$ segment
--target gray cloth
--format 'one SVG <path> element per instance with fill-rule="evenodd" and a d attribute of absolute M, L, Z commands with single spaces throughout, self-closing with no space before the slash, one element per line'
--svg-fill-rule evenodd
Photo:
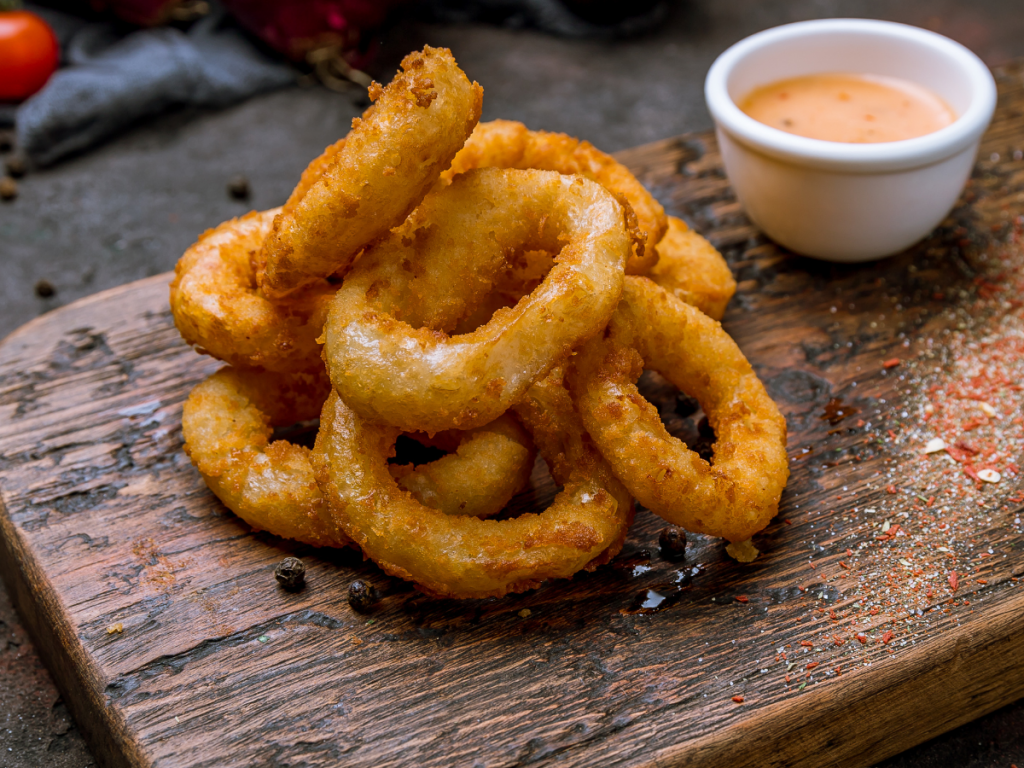
<path fill-rule="evenodd" d="M 15 113 L 18 148 L 36 165 L 47 165 L 109 137 L 138 120 L 178 106 L 223 107 L 258 93 L 287 85 L 295 80 L 295 72 L 289 66 L 269 61 L 236 29 L 219 29 L 220 13 L 195 23 L 187 34 L 173 28 L 143 29 L 119 39 L 107 24 L 89 24 L 73 35 L 64 51 L 65 67 L 57 71 L 41 91 L 20 105 Z"/>

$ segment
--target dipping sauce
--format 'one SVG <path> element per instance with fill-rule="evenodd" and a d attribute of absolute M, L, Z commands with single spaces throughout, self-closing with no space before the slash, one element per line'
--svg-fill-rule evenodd
<path fill-rule="evenodd" d="M 957 116 L 944 101 L 928 89 L 910 81 L 882 76 L 836 73 L 823 73 L 792 78 L 756 88 L 738 103 L 740 109 L 755 120 L 777 129 L 808 138 L 845 143 L 873 143 L 899 141 L 932 133 L 952 123 Z"/>

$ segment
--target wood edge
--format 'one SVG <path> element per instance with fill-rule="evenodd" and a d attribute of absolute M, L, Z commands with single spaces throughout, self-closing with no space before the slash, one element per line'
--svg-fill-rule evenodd
<path fill-rule="evenodd" d="M 7 512 L 6 504 L 0 501 L 0 572 L 14 605 L 43 661 L 83 735 L 92 754 L 102 768 L 140 768 L 151 765 L 131 735 L 120 712 L 108 704 L 103 695 L 103 686 L 82 644 L 71 626 L 60 618 L 59 600 L 49 581 L 42 573 L 21 540 Z"/>
<path fill-rule="evenodd" d="M 796 711 L 791 698 L 761 709 L 723 742 L 721 733 L 703 736 L 660 751 L 648 764 L 654 768 L 727 764 L 735 768 L 776 766 L 790 768 L 820 768 L 824 763 L 835 768 L 865 768 L 990 713 L 1024 696 L 1024 593 L 1003 598 L 999 605 L 991 605 L 955 638 L 945 634 L 894 656 L 881 673 L 876 669 L 871 674 L 863 667 L 817 687 L 809 695 L 801 696 L 801 706 Z M 1018 663 L 993 663 L 992 659 L 1014 660 Z M 850 692 L 841 696 L 837 682 Z"/>
<path fill-rule="evenodd" d="M 4 348 L 17 343 L 23 336 L 36 333 L 40 327 L 44 327 L 61 321 L 66 314 L 70 314 L 90 305 L 111 300 L 122 294 L 145 289 L 156 283 L 162 283 L 167 286 L 169 296 L 169 285 L 174 273 L 169 271 L 157 275 L 110 288 L 81 298 L 71 303 L 33 318 L 17 328 L 0 340 L 0 348 Z"/>

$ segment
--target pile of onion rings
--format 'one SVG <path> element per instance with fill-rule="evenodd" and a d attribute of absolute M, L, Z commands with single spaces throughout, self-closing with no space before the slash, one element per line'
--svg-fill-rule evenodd
<path fill-rule="evenodd" d="M 204 234 L 179 260 L 171 287 L 171 313 L 187 343 L 230 364 L 196 386 L 183 407 L 185 451 L 212 492 L 251 527 L 317 546 L 355 546 L 387 572 L 436 597 L 481 598 L 517 592 L 605 564 L 621 550 L 634 514 L 634 498 L 675 525 L 735 542 L 747 541 L 774 517 L 788 476 L 785 422 L 741 352 L 718 322 L 737 286 L 727 264 L 714 247 L 663 207 L 624 166 L 586 142 L 504 121 L 479 124 L 482 90 L 459 70 L 449 50 L 428 48 L 407 56 L 391 85 L 370 87 L 373 107 L 308 167 L 283 207 L 229 221 Z M 634 385 L 646 364 L 701 403 L 718 438 L 709 462 L 670 435 Z M 501 511 L 528 485 L 539 453 L 560 490 L 547 509 L 511 517 Z M 401 463 L 395 448 L 409 438 L 443 454 L 426 463 Z M 273 436 L 296 424 L 317 426 L 313 449 Z"/>

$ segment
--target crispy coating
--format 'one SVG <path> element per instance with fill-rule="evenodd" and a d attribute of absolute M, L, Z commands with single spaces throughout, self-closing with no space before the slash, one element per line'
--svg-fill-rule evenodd
<path fill-rule="evenodd" d="M 554 477 L 564 487 L 546 511 L 505 520 L 490 520 L 448 515 L 423 506 L 395 484 L 385 464 L 399 430 L 362 419 L 333 392 L 325 405 L 312 461 L 339 535 L 348 535 L 387 573 L 417 583 L 422 590 L 437 596 L 464 598 L 495 597 L 536 587 L 547 578 L 567 578 L 579 570 L 605 561 L 620 549 L 633 515 L 632 500 L 586 437 L 564 389 L 556 379 L 547 392 L 540 384 L 531 389 L 519 414 L 534 437 Z"/>
<path fill-rule="evenodd" d="M 657 245 L 659 260 L 646 276 L 681 300 L 696 307 L 715 320 L 721 319 L 730 300 L 735 293 L 736 283 L 724 258 L 709 242 L 680 219 L 670 216 L 668 220 L 668 230 L 663 238 Z"/>
<path fill-rule="evenodd" d="M 663 207 L 642 185 L 626 167 L 589 143 L 563 134 L 529 130 L 521 123 L 504 119 L 478 124 L 443 176 L 448 179 L 473 168 L 490 167 L 549 170 L 568 175 L 581 175 L 604 186 L 621 200 L 626 200 L 635 213 L 645 241 L 636 243 L 626 266 L 626 274 L 646 274 L 659 258 L 653 244 L 661 240 L 666 231 L 667 221 Z"/>
<path fill-rule="evenodd" d="M 465 432 L 454 432 L 455 445 L 446 445 L 452 452 L 432 462 L 415 466 L 390 464 L 388 470 L 399 486 L 413 495 L 421 504 L 451 515 L 472 515 L 478 517 L 490 517 L 499 513 L 517 493 L 527 485 L 536 459 L 536 451 L 529 435 L 512 415 L 507 413 L 487 425 Z"/>
<path fill-rule="evenodd" d="M 259 262 L 259 283 L 265 295 L 277 300 L 312 282 L 347 268 L 364 248 L 404 220 L 448 166 L 478 121 L 482 103 L 482 88 L 468 80 L 448 50 L 428 47 L 408 55 L 402 62 L 403 69 L 387 87 L 371 86 L 370 95 L 376 101 L 353 126 L 342 147 L 323 163 L 322 173 L 275 221 L 264 245 Z"/>
<path fill-rule="evenodd" d="M 322 330 L 327 308 L 336 288 L 324 280 L 319 280 L 286 301 L 272 303 L 257 289 L 254 260 L 279 209 L 253 213 L 225 222 L 200 236 L 178 261 L 170 288 L 170 304 L 176 326 L 186 341 L 201 351 L 239 367 L 260 368 L 282 372 L 319 369 L 322 365 L 317 338 Z"/>
<path fill-rule="evenodd" d="M 468 171 L 432 193 L 409 220 L 361 258 L 332 302 L 325 330 L 325 356 L 333 385 L 347 405 L 366 418 L 406 430 L 439 431 L 451 428 L 467 429 L 493 420 L 580 342 L 602 329 L 619 298 L 625 261 L 637 236 L 630 228 L 625 209 L 598 183 L 545 171 L 488 169 Z M 508 255 L 526 250 L 559 252 L 554 265 L 537 288 L 511 308 L 499 310 L 486 324 L 469 333 L 450 337 L 444 332 L 457 324 L 492 287 L 508 264 Z"/>
<path fill-rule="evenodd" d="M 725 538 L 733 542 L 743 541 L 762 529 L 778 511 L 779 500 L 789 474 L 786 447 L 786 422 L 740 350 L 718 323 L 645 278 L 628 277 L 621 302 L 603 335 L 591 339 L 575 356 L 567 379 L 585 427 L 622 481 L 639 502 L 672 523 L 697 532 Z M 709 464 L 667 432 L 656 409 L 641 396 L 634 384 L 645 366 L 656 370 L 701 404 L 716 435 L 713 461 Z"/>
<path fill-rule="evenodd" d="M 333 526 L 321 520 L 326 507 L 309 463 L 309 449 L 283 440 L 271 442 L 273 428 L 316 418 L 330 387 L 323 374 L 283 374 L 249 371 L 225 367 L 194 387 L 184 406 L 182 424 L 186 451 L 211 490 L 232 511 L 256 529 L 317 546 L 346 546 L 350 541 Z"/>
<path fill-rule="evenodd" d="M 471 332 L 487 323 L 498 310 L 515 306 L 518 301 L 535 290 L 554 265 L 555 255 L 542 251 L 527 251 L 520 254 L 514 254 L 509 260 L 508 266 L 497 277 L 492 289 L 484 295 L 468 315 L 450 332 L 455 335 Z"/>
<path fill-rule="evenodd" d="M 194 388 L 183 408 L 185 450 L 212 491 L 230 509 L 256 529 L 317 546 L 344 546 L 350 541 L 332 525 L 321 522 L 325 504 L 309 465 L 309 449 L 283 440 L 271 441 L 273 428 L 317 418 L 330 388 L 324 373 L 282 374 L 224 367 Z M 450 515 L 495 516 L 528 481 L 537 454 L 530 436 L 511 414 L 504 414 L 496 421 L 470 432 L 447 435 L 452 454 L 419 466 L 388 464 L 388 471 L 421 503 Z"/>

